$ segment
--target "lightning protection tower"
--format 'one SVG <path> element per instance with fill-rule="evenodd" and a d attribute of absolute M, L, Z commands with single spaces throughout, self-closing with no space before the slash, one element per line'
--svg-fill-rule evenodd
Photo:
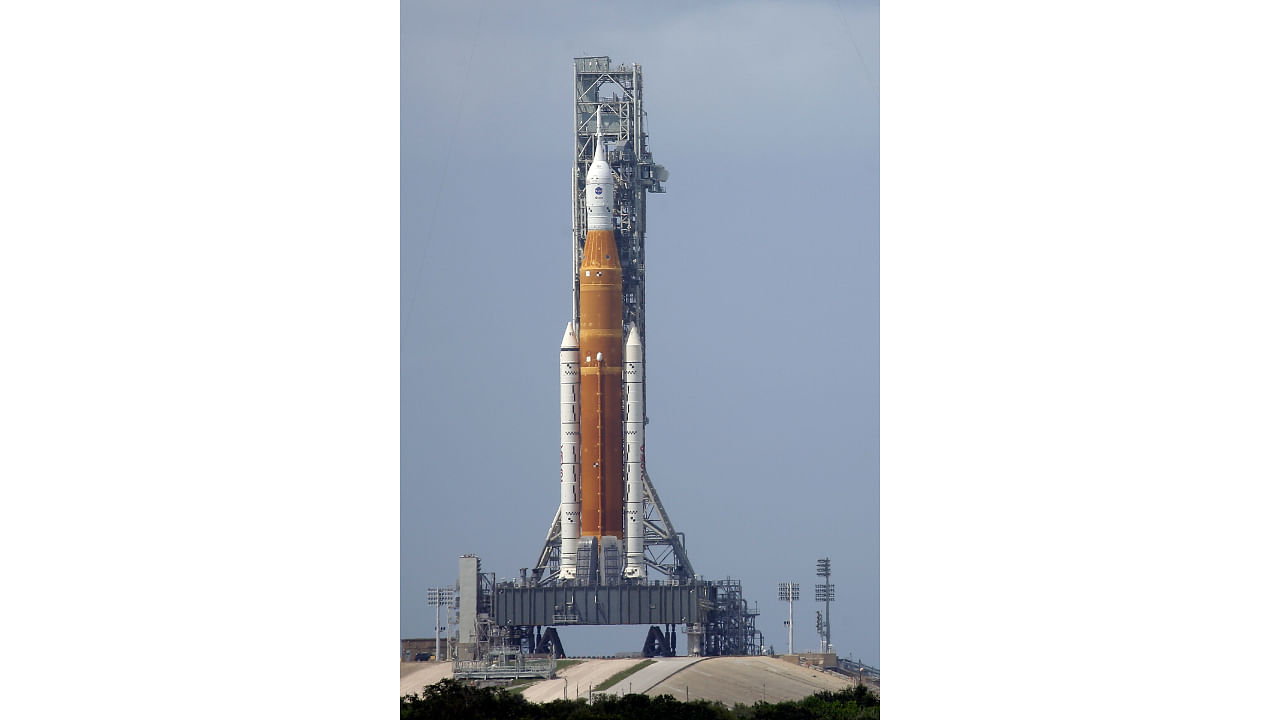
<path fill-rule="evenodd" d="M 623 329 L 636 325 L 645 348 L 648 342 L 645 318 L 645 249 L 647 193 L 663 193 L 668 171 L 655 162 L 649 149 L 643 98 L 643 77 L 641 65 L 635 63 L 613 66 L 608 56 L 574 58 L 574 98 L 573 102 L 574 160 L 571 175 L 572 226 L 571 243 L 571 314 L 576 331 L 579 321 L 579 270 L 587 232 L 586 207 L 583 198 L 587 172 L 594 157 L 597 115 L 615 188 L 615 234 L 622 272 Z M 644 497 L 645 565 L 673 581 L 688 581 L 695 575 L 685 549 L 683 535 L 677 532 L 663 506 L 646 468 L 643 473 Z M 558 510 L 532 574 L 535 583 L 548 584 L 555 581 L 560 562 L 560 520 Z M 643 395 L 647 406 L 647 378 L 642 378 Z"/>

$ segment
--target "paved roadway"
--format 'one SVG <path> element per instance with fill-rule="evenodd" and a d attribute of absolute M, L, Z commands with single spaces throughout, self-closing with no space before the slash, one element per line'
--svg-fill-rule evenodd
<path fill-rule="evenodd" d="M 673 657 L 669 658 L 653 658 L 656 662 L 641 669 L 620 681 L 617 685 L 603 692 L 619 696 L 633 693 L 642 694 L 690 665 L 708 659 L 700 657 Z"/>
<path fill-rule="evenodd" d="M 543 703 L 566 697 L 571 700 L 580 697 L 586 698 L 590 689 L 600 684 L 616 673 L 641 662 L 641 659 L 591 659 L 556 672 L 558 677 L 535 683 L 521 692 L 528 701 Z"/>

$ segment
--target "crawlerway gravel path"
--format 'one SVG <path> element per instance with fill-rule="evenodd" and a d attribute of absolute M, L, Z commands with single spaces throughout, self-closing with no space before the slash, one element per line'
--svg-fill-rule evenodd
<path fill-rule="evenodd" d="M 635 673 L 623 679 L 616 685 L 603 692 L 617 695 L 624 695 L 632 693 L 643 693 L 691 665 L 707 659 L 700 657 L 674 657 L 672 658 L 654 658 L 655 662 L 639 670 Z"/>
<path fill-rule="evenodd" d="M 587 698 L 590 691 L 616 673 L 638 664 L 642 660 L 634 659 L 591 659 L 557 671 L 557 677 L 536 683 L 523 691 L 524 696 L 528 701 L 543 703 L 566 697 L 571 700 L 580 697 Z"/>
<path fill-rule="evenodd" d="M 731 707 L 736 703 L 752 704 L 760 700 L 771 702 L 798 700 L 820 691 L 829 690 L 834 691 L 853 685 L 857 681 L 835 673 L 800 666 L 769 657 L 715 657 L 690 665 L 645 691 L 650 696 L 668 694 L 680 700 L 704 699 L 722 702 Z"/>

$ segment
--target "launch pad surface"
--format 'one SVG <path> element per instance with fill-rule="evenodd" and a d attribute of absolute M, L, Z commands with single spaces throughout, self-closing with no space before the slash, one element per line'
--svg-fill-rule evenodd
<path fill-rule="evenodd" d="M 762 653 L 762 635 L 754 626 L 758 614 L 743 597 L 740 582 L 733 579 L 622 583 L 611 585 L 576 583 L 538 585 L 531 582 L 498 581 L 493 573 L 480 572 L 481 560 L 472 554 L 459 559 L 459 589 L 457 600 L 460 621 L 453 658 L 479 660 L 508 648 L 518 648 L 520 653 L 566 655 L 558 631 L 567 627 L 587 625 L 650 625 L 642 652 L 647 657 L 678 655 L 676 627 L 684 625 L 688 656 L 757 655 Z"/>

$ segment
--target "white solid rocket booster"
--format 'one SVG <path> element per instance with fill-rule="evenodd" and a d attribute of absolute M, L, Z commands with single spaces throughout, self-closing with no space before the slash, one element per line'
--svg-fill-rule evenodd
<path fill-rule="evenodd" d="M 576 578 L 576 560 L 580 534 L 580 513 L 581 509 L 579 467 L 580 457 L 579 396 L 579 343 L 573 329 L 573 323 L 569 322 L 562 340 L 560 350 L 560 409 L 561 431 L 561 547 L 560 580 L 570 580 Z"/>
<path fill-rule="evenodd" d="M 624 386 L 625 408 L 624 420 L 625 488 L 625 541 L 626 557 L 624 577 L 645 579 L 647 575 L 644 557 L 643 477 L 644 469 L 644 424 L 643 349 L 637 327 L 633 323 L 627 338 L 624 351 Z"/>

